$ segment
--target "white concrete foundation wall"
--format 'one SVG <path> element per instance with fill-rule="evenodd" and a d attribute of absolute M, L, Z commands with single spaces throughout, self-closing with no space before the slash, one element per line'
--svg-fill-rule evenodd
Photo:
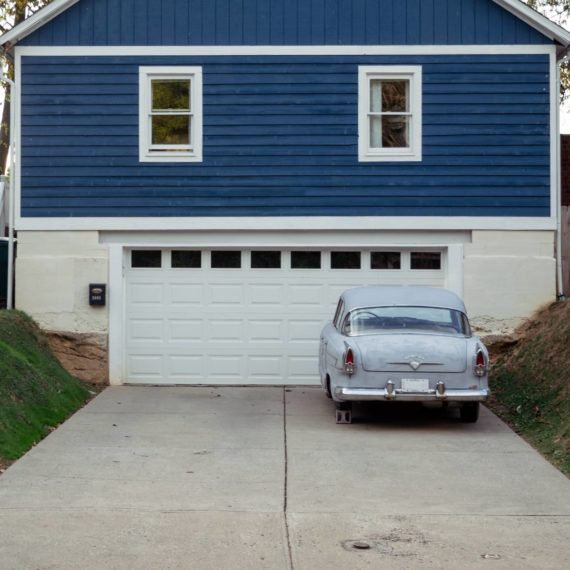
<path fill-rule="evenodd" d="M 461 265 L 461 251 L 463 251 L 463 286 L 464 296 L 471 319 L 477 332 L 484 334 L 507 334 L 541 306 L 556 299 L 555 233 L 551 231 L 473 231 L 464 233 L 463 239 L 455 239 L 449 250 L 451 264 Z M 16 306 L 34 317 L 46 330 L 79 333 L 108 334 L 108 307 L 90 307 L 88 303 L 88 283 L 109 283 L 109 263 L 108 244 L 100 243 L 98 231 L 20 231 L 18 237 L 18 255 L 16 265 Z M 451 271 L 454 280 L 462 280 L 457 268 Z M 400 232 L 399 236 L 403 245 L 406 241 L 407 232 Z M 156 245 L 163 245 L 159 236 L 154 234 Z M 456 283 L 453 289 L 459 290 L 461 285 Z"/>
<path fill-rule="evenodd" d="M 473 231 L 471 243 L 464 245 L 464 298 L 473 326 L 479 334 L 508 334 L 543 305 L 553 302 L 556 298 L 555 232 L 548 231 Z"/>
<path fill-rule="evenodd" d="M 46 330 L 79 333 L 107 334 L 108 330 L 108 314 L 107 307 L 90 307 L 88 300 L 88 283 L 108 283 L 108 246 L 99 244 L 98 231 L 68 231 L 64 232 L 50 231 L 41 232 L 27 231 L 19 231 L 18 236 L 18 245 L 16 265 L 16 308 L 23 310 L 31 316 Z"/>

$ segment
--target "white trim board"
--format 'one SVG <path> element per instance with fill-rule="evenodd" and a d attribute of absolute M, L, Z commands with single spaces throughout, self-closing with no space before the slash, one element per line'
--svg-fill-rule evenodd
<path fill-rule="evenodd" d="M 242 56 L 257 55 L 261 56 L 313 55 L 388 55 L 462 55 L 517 54 L 524 55 L 556 53 L 556 45 L 453 45 L 439 46 L 433 45 L 352 46 L 159 46 L 15 46 L 16 59 L 23 56 L 224 56 Z"/>
<path fill-rule="evenodd" d="M 343 250 L 350 250 L 362 248 L 378 248 L 383 249 L 410 247 L 421 249 L 471 243 L 472 236 L 470 231 L 392 231 L 356 230 L 343 232 L 333 231 L 299 231 L 251 230 L 249 231 L 191 231 L 179 232 L 109 231 L 99 232 L 99 243 L 129 247 L 152 248 L 158 247 L 175 248 L 190 248 L 265 249 L 293 249 L 315 247 L 326 249 L 335 248 Z"/>
<path fill-rule="evenodd" d="M 40 10 L 20 24 L 7 32 L 0 37 L 0 47 L 9 44 L 15 44 L 31 34 L 78 2 L 80 0 L 55 0 Z"/>
<path fill-rule="evenodd" d="M 549 38 L 567 47 L 570 43 L 570 33 L 541 14 L 525 5 L 519 0 L 492 0 L 501 7 Z M 0 45 L 15 44 L 40 28 L 78 2 L 80 0 L 56 0 L 22 23 L 0 37 Z"/>
<path fill-rule="evenodd" d="M 555 230 L 557 226 L 556 217 L 542 218 L 530 217 L 366 217 L 345 217 L 172 217 L 78 218 L 74 217 L 26 218 L 18 217 L 15 228 L 20 231 L 65 231 L 69 230 L 112 231 L 128 231 L 132 230 L 147 231 L 217 231 L 269 230 L 286 231 L 286 230 L 307 231 L 333 230 L 338 231 L 373 230 L 377 231 L 392 230 L 408 231 L 413 230 L 509 230 L 544 231 Z"/>

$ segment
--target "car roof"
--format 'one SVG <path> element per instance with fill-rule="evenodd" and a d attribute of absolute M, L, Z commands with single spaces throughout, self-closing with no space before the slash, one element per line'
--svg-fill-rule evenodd
<path fill-rule="evenodd" d="M 420 286 L 366 286 L 347 290 L 342 295 L 347 312 L 356 308 L 379 306 L 414 306 L 447 308 L 466 312 L 464 303 L 455 293 L 443 288 Z"/>

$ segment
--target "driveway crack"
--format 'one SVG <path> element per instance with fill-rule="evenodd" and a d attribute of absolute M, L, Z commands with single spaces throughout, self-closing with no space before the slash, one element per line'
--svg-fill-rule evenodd
<path fill-rule="evenodd" d="M 287 413 L 286 388 L 284 385 L 283 390 L 283 431 L 284 463 L 284 479 L 283 502 L 283 511 L 285 531 L 287 546 L 289 569 L 294 570 L 291 540 L 288 516 L 288 457 L 287 434 Z"/>

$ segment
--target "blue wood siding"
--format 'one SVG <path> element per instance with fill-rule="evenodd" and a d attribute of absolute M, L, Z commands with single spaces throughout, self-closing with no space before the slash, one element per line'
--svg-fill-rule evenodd
<path fill-rule="evenodd" d="M 21 42 L 25 45 L 47 46 L 56 45 L 407 45 L 500 44 L 532 44 L 551 43 L 549 39 L 490 0 L 109 0 L 83 0 Z"/>
<path fill-rule="evenodd" d="M 547 55 L 441 56 L 347 56 L 131 57 L 23 57 L 22 64 L 22 216 L 346 216 L 372 215 L 383 216 L 548 216 L 550 212 L 549 62 Z M 359 163 L 357 157 L 357 69 L 359 64 L 423 65 L 423 161 L 418 163 Z M 140 65 L 202 65 L 204 85 L 204 163 L 140 163 L 138 157 L 138 70 Z"/>

